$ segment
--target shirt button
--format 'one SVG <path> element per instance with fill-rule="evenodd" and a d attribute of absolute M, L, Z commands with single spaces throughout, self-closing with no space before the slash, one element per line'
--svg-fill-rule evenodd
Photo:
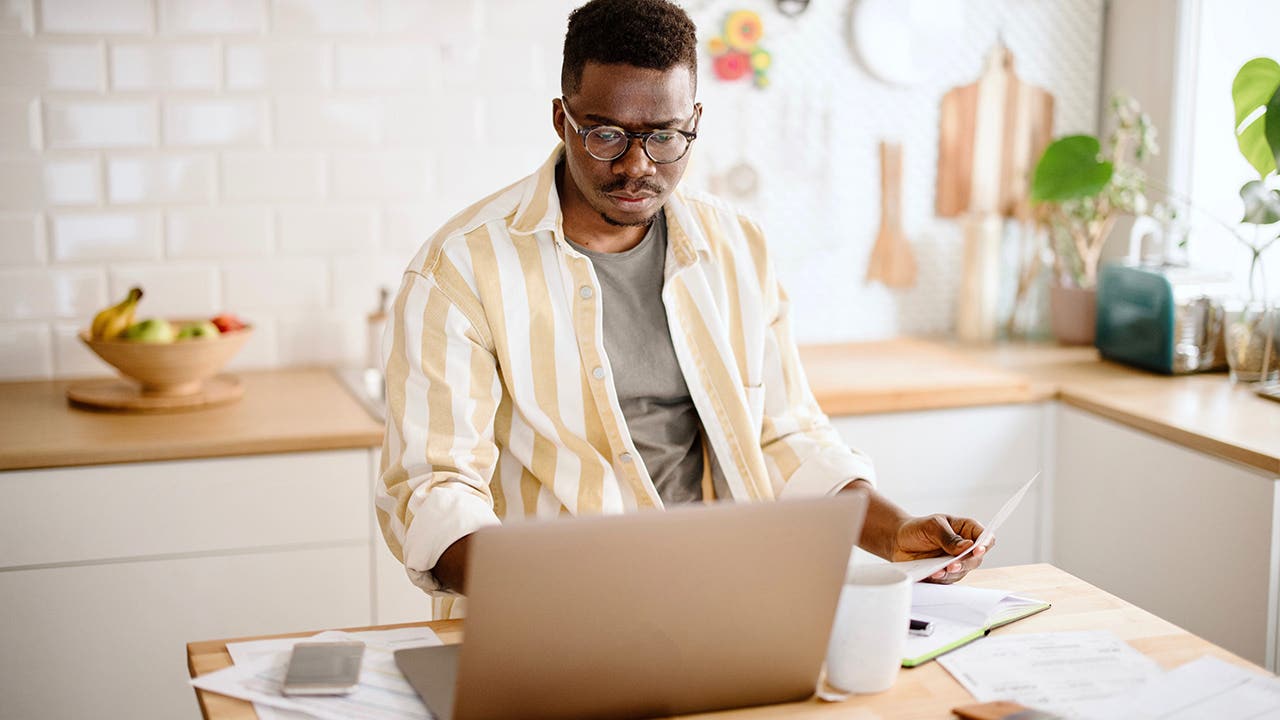
<path fill-rule="evenodd" d="M 594 378 L 599 379 L 604 379 L 605 375 L 605 370 L 601 367 L 597 367 L 592 370 L 592 374 Z"/>
<path fill-rule="evenodd" d="M 580 296 L 584 299 L 590 299 L 593 295 L 593 289 L 589 286 L 582 286 L 580 289 Z"/>
<path fill-rule="evenodd" d="M 619 457 L 620 461 L 624 463 L 630 463 L 632 460 L 632 455 L 629 453 L 622 453 Z"/>

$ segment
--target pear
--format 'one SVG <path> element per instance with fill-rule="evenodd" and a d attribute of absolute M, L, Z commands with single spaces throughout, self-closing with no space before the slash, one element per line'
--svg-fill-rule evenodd
<path fill-rule="evenodd" d="M 185 323 L 178 332 L 176 338 L 178 340 L 201 339 L 208 339 L 216 337 L 221 334 L 216 325 L 208 321 Z"/>
<path fill-rule="evenodd" d="M 137 342 L 158 343 L 171 343 L 175 338 L 175 332 L 172 325 L 166 319 L 152 318 L 141 321 L 129 326 L 121 335 L 121 339 Z"/>

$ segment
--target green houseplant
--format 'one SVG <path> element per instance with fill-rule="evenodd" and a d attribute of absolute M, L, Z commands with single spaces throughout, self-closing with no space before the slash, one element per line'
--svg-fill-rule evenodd
<path fill-rule="evenodd" d="M 1053 277 L 1050 289 L 1051 323 L 1055 334 L 1063 343 L 1088 344 L 1093 342 L 1098 265 L 1104 245 L 1116 221 L 1122 214 L 1137 215 L 1147 213 L 1146 176 L 1138 163 L 1157 151 L 1155 127 L 1134 98 L 1115 96 L 1109 104 L 1116 123 L 1105 152 L 1097 136 L 1075 135 L 1060 138 L 1046 147 L 1033 172 L 1030 196 L 1040 223 L 1047 229 L 1053 258 Z"/>
<path fill-rule="evenodd" d="M 1251 240 L 1234 227 L 1231 232 L 1251 253 L 1248 280 L 1248 296 L 1240 308 L 1232 311 L 1227 320 L 1226 347 L 1232 379 L 1247 382 L 1280 379 L 1280 311 L 1273 305 L 1261 260 L 1264 252 L 1280 238 L 1276 223 L 1280 222 L 1280 189 L 1276 189 L 1277 181 L 1277 166 L 1280 162 L 1280 64 L 1269 58 L 1256 58 L 1244 63 L 1232 83 L 1236 138 L 1241 153 L 1259 176 L 1243 184 L 1239 191 L 1245 209 L 1240 224 L 1254 226 Z"/>

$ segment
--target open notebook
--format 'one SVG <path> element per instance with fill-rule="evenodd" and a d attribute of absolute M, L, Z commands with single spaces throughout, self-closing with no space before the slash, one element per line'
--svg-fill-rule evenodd
<path fill-rule="evenodd" d="M 1005 591 L 957 585 L 945 585 L 918 583 L 913 586 L 911 618 L 933 622 L 934 626 L 932 634 L 927 636 L 909 635 L 904 652 L 903 667 L 914 667 L 986 635 L 992 629 L 1029 616 L 1049 608 L 1050 603 L 1009 593 Z"/>

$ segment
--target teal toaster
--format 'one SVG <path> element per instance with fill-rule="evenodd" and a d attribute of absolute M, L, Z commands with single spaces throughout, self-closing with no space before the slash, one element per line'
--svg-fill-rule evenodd
<path fill-rule="evenodd" d="M 1183 374 L 1225 368 L 1225 352 L 1223 336 L 1224 313 L 1222 299 L 1228 291 L 1228 277 L 1177 266 L 1112 263 L 1101 268 L 1098 281 L 1095 344 L 1104 358 L 1165 374 Z"/>

